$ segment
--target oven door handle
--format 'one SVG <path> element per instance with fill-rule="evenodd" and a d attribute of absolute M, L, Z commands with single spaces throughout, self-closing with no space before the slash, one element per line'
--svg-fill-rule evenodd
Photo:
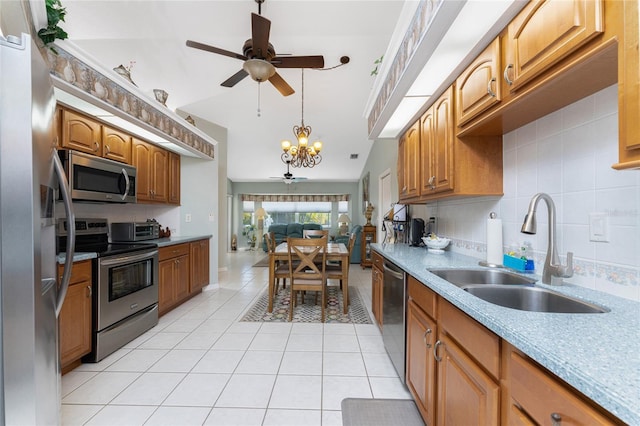
<path fill-rule="evenodd" d="M 116 266 L 122 264 L 131 263 L 135 262 L 149 259 L 158 254 L 158 249 L 151 251 L 146 251 L 142 253 L 138 253 L 130 255 L 115 255 L 110 258 L 100 258 L 100 266 Z"/>
<path fill-rule="evenodd" d="M 57 151 L 54 147 L 53 153 L 54 169 L 58 179 L 60 193 L 61 193 L 66 214 L 67 226 L 66 258 L 62 277 L 56 301 L 55 312 L 56 310 L 56 317 L 59 317 L 62 307 L 70 282 L 73 259 L 75 252 L 75 216 L 71 202 L 71 198 L 69 192 L 69 187 L 65 171 Z"/>
<path fill-rule="evenodd" d="M 123 202 L 126 198 L 129 192 L 130 186 L 130 180 L 127 172 L 126 169 L 122 168 L 122 175 L 124 176 L 125 182 L 125 188 L 124 192 L 121 196 L 121 200 L 122 198 Z"/>

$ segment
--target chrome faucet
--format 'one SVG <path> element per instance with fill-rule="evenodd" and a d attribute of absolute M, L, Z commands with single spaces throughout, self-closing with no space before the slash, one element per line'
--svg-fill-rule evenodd
<path fill-rule="evenodd" d="M 547 204 L 549 227 L 548 240 L 548 248 L 544 265 L 542 277 L 542 282 L 546 284 L 560 285 L 563 278 L 567 278 L 573 276 L 572 252 L 567 252 L 567 265 L 562 265 L 559 258 L 556 247 L 556 229 L 555 206 L 552 198 L 547 193 L 539 193 L 534 195 L 530 202 L 529 207 L 520 232 L 527 234 L 536 234 L 536 208 L 539 200 L 543 199 Z"/>

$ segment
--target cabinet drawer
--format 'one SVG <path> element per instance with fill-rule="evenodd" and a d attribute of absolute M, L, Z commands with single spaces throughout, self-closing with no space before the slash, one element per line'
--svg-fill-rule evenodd
<path fill-rule="evenodd" d="M 437 310 L 437 294 L 411 276 L 408 276 L 408 289 L 409 297 L 413 299 L 418 306 L 434 319 L 436 318 Z"/>
<path fill-rule="evenodd" d="M 383 259 L 381 255 L 374 251 L 373 253 L 372 251 L 372 260 L 373 266 L 377 267 L 378 269 L 382 271 L 383 269 Z"/>
<path fill-rule="evenodd" d="M 464 348 L 470 354 L 495 378 L 499 378 L 500 366 L 500 341 L 499 337 L 451 304 L 446 301 L 441 299 L 439 303 L 439 313 L 438 323 L 441 328 Z"/>
<path fill-rule="evenodd" d="M 69 284 L 71 285 L 79 283 L 88 282 L 92 282 L 92 267 L 91 260 L 85 260 L 83 261 L 75 262 L 73 263 L 71 275 Z M 62 275 L 64 271 L 64 265 L 58 265 L 58 279 L 60 283 Z"/>
<path fill-rule="evenodd" d="M 580 398 L 572 391 L 550 376 L 535 364 L 514 351 L 510 351 L 510 376 L 509 380 L 510 384 L 511 398 L 518 404 L 519 412 L 524 412 L 537 424 L 547 424 L 552 423 L 552 415 L 559 416 L 557 424 L 565 424 L 602 425 L 614 424 L 588 403 Z"/>
<path fill-rule="evenodd" d="M 159 249 L 159 261 L 161 261 L 172 258 L 185 255 L 189 255 L 190 247 L 189 243 L 182 243 L 184 244 L 179 244 L 163 247 Z"/>

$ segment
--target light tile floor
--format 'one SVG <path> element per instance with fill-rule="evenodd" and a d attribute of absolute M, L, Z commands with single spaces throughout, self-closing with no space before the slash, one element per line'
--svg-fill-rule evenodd
<path fill-rule="evenodd" d="M 212 287 L 160 318 L 158 325 L 99 363 L 82 365 L 62 377 L 62 423 L 66 425 L 342 425 L 341 402 L 345 397 L 388 398 L 411 398 L 385 352 L 380 333 L 376 325 L 281 323 L 259 323 L 239 322 L 240 318 L 266 287 L 268 268 L 251 266 L 265 254 L 261 252 L 236 252 L 228 255 L 229 269 L 219 274 L 219 286 Z M 365 306 L 371 307 L 371 270 L 351 265 L 349 285 L 357 288 Z"/>

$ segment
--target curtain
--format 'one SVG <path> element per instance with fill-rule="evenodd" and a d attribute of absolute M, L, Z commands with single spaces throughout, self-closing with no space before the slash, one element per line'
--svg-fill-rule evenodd
<path fill-rule="evenodd" d="M 331 202 L 350 201 L 350 194 L 326 194 L 310 195 L 288 194 L 241 194 L 241 201 L 277 202 Z"/>

